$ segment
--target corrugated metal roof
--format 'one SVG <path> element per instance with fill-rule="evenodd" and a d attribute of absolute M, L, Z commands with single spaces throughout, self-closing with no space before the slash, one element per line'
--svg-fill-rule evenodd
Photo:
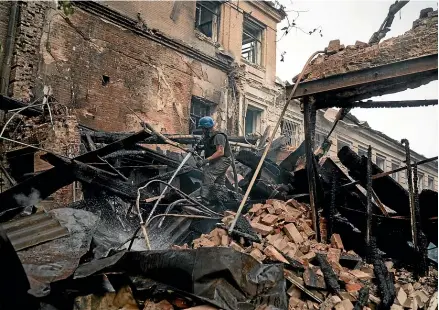
<path fill-rule="evenodd" d="M 4 229 L 14 248 L 17 251 L 37 245 L 48 241 L 60 238 L 69 234 L 69 231 L 47 213 L 39 213 L 1 224 L 1 227 Z"/>

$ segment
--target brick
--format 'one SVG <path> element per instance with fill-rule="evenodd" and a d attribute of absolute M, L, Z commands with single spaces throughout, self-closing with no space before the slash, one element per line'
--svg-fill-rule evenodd
<path fill-rule="evenodd" d="M 332 40 L 330 41 L 326 51 L 326 54 L 333 54 L 337 53 L 340 49 L 340 40 L 336 39 L 338 40 Z"/>
<path fill-rule="evenodd" d="M 289 308 L 290 310 L 294 307 L 296 307 L 302 302 L 299 298 L 292 296 L 294 297 L 290 297 L 289 302 Z"/>
<path fill-rule="evenodd" d="M 303 242 L 304 241 L 303 238 L 297 229 L 294 223 L 290 223 L 284 226 L 284 231 L 290 240 L 291 241 L 298 244 Z"/>
<path fill-rule="evenodd" d="M 402 306 L 403 306 L 406 301 L 408 296 L 407 295 L 403 288 L 399 288 L 397 292 L 396 299 L 397 303 Z"/>
<path fill-rule="evenodd" d="M 371 275 L 360 270 L 351 270 L 348 272 L 357 278 L 357 279 L 364 280 L 370 280 L 372 278 Z"/>
<path fill-rule="evenodd" d="M 221 245 L 224 246 L 228 246 L 229 244 L 229 236 L 225 235 L 224 234 L 221 238 Z"/>
<path fill-rule="evenodd" d="M 262 218 L 261 221 L 262 224 L 270 226 L 277 222 L 278 218 L 278 216 L 271 214 L 269 214 Z"/>
<path fill-rule="evenodd" d="M 347 283 L 345 287 L 346 291 L 350 293 L 357 292 L 362 288 L 362 285 L 358 283 L 352 282 L 351 283 Z"/>
<path fill-rule="evenodd" d="M 233 241 L 230 243 L 230 247 L 239 252 L 244 252 L 244 250 L 240 245 Z"/>
<path fill-rule="evenodd" d="M 315 235 L 315 231 L 310 227 L 306 221 L 301 220 L 299 223 L 299 228 L 304 232 L 307 237 L 308 238 L 309 238 Z"/>
<path fill-rule="evenodd" d="M 251 256 L 260 262 L 263 262 L 265 258 L 265 255 L 258 249 L 254 248 L 250 253 Z"/>
<path fill-rule="evenodd" d="M 282 262 L 287 264 L 289 263 L 275 248 L 271 245 L 270 245 L 266 247 L 264 251 L 264 254 L 273 260 Z"/>
<path fill-rule="evenodd" d="M 298 288 L 293 284 L 287 291 L 287 294 L 291 297 L 300 298 L 301 296 L 301 290 Z"/>
<path fill-rule="evenodd" d="M 259 203 L 258 204 L 254 204 L 250 209 L 248 212 L 249 213 L 256 213 L 265 207 L 264 206 L 264 205 Z"/>
<path fill-rule="evenodd" d="M 256 248 L 260 250 L 261 251 L 263 251 L 263 246 L 262 244 L 253 242 L 252 245 L 253 248 Z"/>
<path fill-rule="evenodd" d="M 341 252 L 341 250 L 339 249 L 329 248 L 327 254 L 327 258 L 329 262 L 334 262 L 338 263 L 340 258 Z"/>
<path fill-rule="evenodd" d="M 331 244 L 334 248 L 339 249 L 344 249 L 344 246 L 342 242 L 341 238 L 339 234 L 332 234 L 331 239 Z"/>
<path fill-rule="evenodd" d="M 251 223 L 252 228 L 258 233 L 259 233 L 263 236 L 267 236 L 269 234 L 273 231 L 273 228 L 269 226 L 258 223 Z"/>

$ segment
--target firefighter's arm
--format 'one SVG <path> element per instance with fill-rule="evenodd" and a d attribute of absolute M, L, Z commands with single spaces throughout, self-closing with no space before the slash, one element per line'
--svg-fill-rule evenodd
<path fill-rule="evenodd" d="M 216 152 L 213 154 L 206 160 L 211 161 L 224 156 L 224 146 L 222 145 L 217 145 L 216 148 Z"/>

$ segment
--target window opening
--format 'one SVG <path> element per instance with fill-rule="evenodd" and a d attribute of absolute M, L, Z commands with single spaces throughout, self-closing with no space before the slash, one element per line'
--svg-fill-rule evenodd
<path fill-rule="evenodd" d="M 202 33 L 208 37 L 213 38 L 211 39 L 217 40 L 217 32 L 219 28 L 218 26 L 220 18 L 220 12 L 219 8 L 222 2 L 216 1 L 196 1 L 196 7 L 195 28 Z"/>
<path fill-rule="evenodd" d="M 261 65 L 262 53 L 262 42 L 263 32 L 265 27 L 260 24 L 256 21 L 249 18 L 245 16 L 243 24 L 242 47 L 242 58 L 254 64 Z"/>

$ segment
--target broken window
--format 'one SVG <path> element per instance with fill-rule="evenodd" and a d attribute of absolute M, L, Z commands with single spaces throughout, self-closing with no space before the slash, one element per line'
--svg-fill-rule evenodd
<path fill-rule="evenodd" d="M 281 125 L 281 134 L 287 138 L 288 138 L 287 145 L 292 146 L 298 146 L 298 145 L 300 138 L 300 124 L 286 119 L 283 119 Z"/>
<path fill-rule="evenodd" d="M 217 1 L 196 1 L 196 7 L 195 28 L 202 33 L 208 37 L 213 38 L 216 42 L 218 33 L 220 16 L 220 8 L 221 2 Z"/>
<path fill-rule="evenodd" d="M 361 158 L 361 156 L 365 156 L 367 159 L 368 151 L 366 147 L 358 146 L 358 154 Z"/>
<path fill-rule="evenodd" d="M 377 154 L 376 159 L 376 164 L 380 169 L 384 171 L 385 169 L 385 157 Z"/>
<path fill-rule="evenodd" d="M 431 176 L 429 176 L 428 179 L 428 189 L 433 190 L 434 190 L 434 178 Z"/>
<path fill-rule="evenodd" d="M 399 182 L 399 173 L 397 172 L 395 172 L 391 174 L 392 178 L 396 181 Z M 392 162 L 391 167 L 391 169 L 392 171 L 399 168 L 400 165 L 398 163 Z"/>
<path fill-rule="evenodd" d="M 424 174 L 418 172 L 418 191 L 421 192 L 424 188 Z"/>
<path fill-rule="evenodd" d="M 243 24 L 242 47 L 242 58 L 254 64 L 261 65 L 262 53 L 262 42 L 263 32 L 266 27 L 255 20 L 249 17 L 245 16 Z"/>
<path fill-rule="evenodd" d="M 345 140 L 337 139 L 337 151 L 341 151 L 339 150 L 345 146 L 349 146 L 347 147 L 352 148 L 353 143 L 350 141 Z"/>
<path fill-rule="evenodd" d="M 245 135 L 251 134 L 254 133 L 258 133 L 260 130 L 260 126 L 262 111 L 258 109 L 251 106 L 248 106 L 246 113 L 245 120 Z"/>
<path fill-rule="evenodd" d="M 210 104 L 205 101 L 204 101 L 197 97 L 193 96 L 191 101 L 190 116 L 189 133 L 193 133 L 193 132 L 198 126 L 199 120 L 204 116 L 210 116 L 211 112 Z"/>

